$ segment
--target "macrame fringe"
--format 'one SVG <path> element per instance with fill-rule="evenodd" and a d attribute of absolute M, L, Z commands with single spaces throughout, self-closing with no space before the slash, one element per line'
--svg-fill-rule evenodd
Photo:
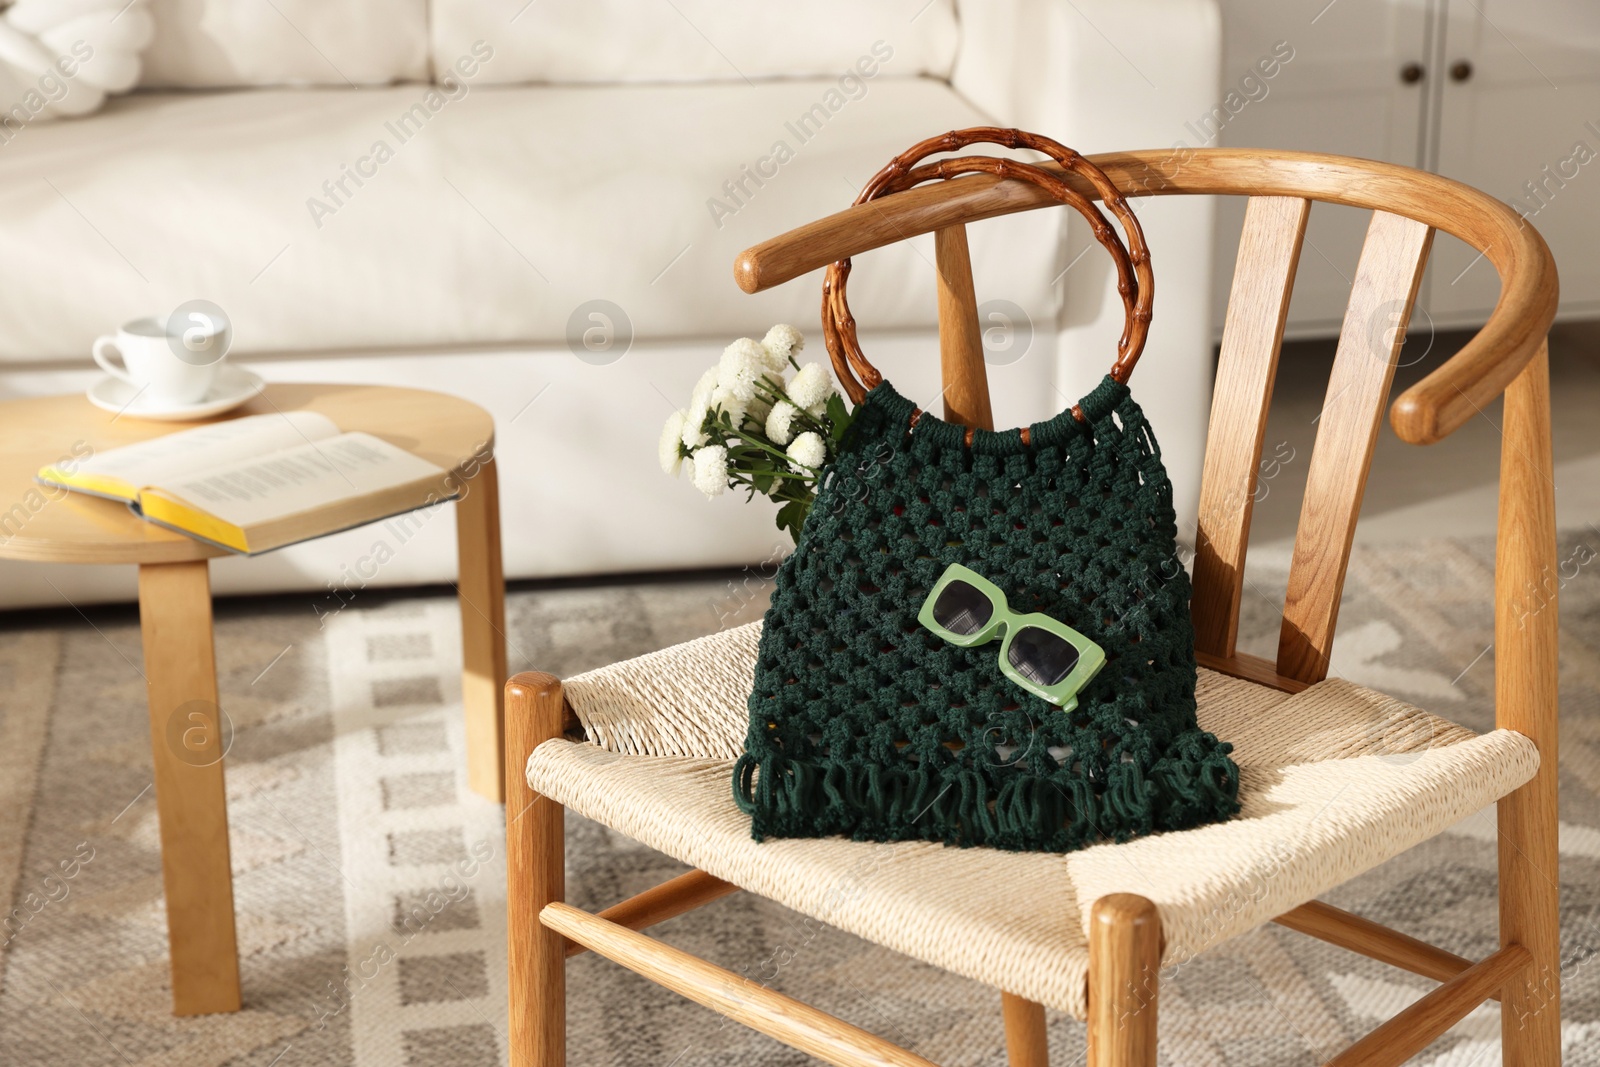
<path fill-rule="evenodd" d="M 1231 746 L 1200 734 L 1192 748 L 1210 748 L 1198 759 L 1166 757 L 1146 777 L 1137 764 L 1118 764 L 1108 772 L 1106 788 L 1097 792 L 1090 782 L 1069 774 L 1056 779 L 1020 771 L 1004 776 L 996 788 L 983 773 L 957 765 L 907 768 L 772 756 L 757 759 L 747 754 L 737 760 L 733 784 L 734 802 L 751 817 L 753 838 L 849 836 L 857 841 L 927 840 L 960 847 L 984 846 L 1013 851 L 1071 851 L 1102 840 L 1124 841 L 1155 831 L 1182 830 L 1231 817 L 1239 811 L 1237 769 L 1228 756 Z"/>

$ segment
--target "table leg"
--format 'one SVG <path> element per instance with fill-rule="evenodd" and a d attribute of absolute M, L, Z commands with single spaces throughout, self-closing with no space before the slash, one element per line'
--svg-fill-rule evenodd
<path fill-rule="evenodd" d="M 477 794 L 504 803 L 504 763 L 503 690 L 508 677 L 505 628 L 505 587 L 503 575 L 498 481 L 495 461 L 490 458 L 465 485 L 456 506 L 459 566 L 458 590 L 462 617 L 463 647 L 463 689 L 469 785 Z"/>
<path fill-rule="evenodd" d="M 208 563 L 203 561 L 139 565 L 140 620 L 151 728 L 155 792 L 158 809 L 175 1015 L 180 1016 L 237 1011 L 241 1006 L 223 766 L 225 743 L 231 736 L 218 703 Z"/>

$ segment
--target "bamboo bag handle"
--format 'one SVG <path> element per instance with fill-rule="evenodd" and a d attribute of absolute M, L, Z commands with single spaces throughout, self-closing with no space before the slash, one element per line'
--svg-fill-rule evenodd
<path fill-rule="evenodd" d="M 893 159 L 869 181 L 853 203 L 858 205 L 926 183 L 981 172 L 1034 184 L 1081 213 L 1112 258 L 1117 271 L 1119 292 L 1125 308 L 1125 322 L 1110 375 L 1125 385 L 1145 345 L 1151 318 L 1153 282 L 1149 251 L 1140 225 L 1120 192 L 1103 171 L 1076 152 L 1047 137 L 1014 129 L 975 126 L 924 140 Z M 884 378 L 863 354 L 845 294 L 852 261 L 847 258 L 829 265 L 825 273 L 821 316 L 825 341 L 836 375 L 853 404 L 859 404 Z M 1095 204 L 1051 174 L 1032 164 L 989 156 L 962 156 L 917 166 L 928 155 L 956 151 L 980 142 L 1034 150 L 1048 155 L 1066 169 L 1080 173 L 1092 183 L 1125 231 L 1132 254 Z"/>

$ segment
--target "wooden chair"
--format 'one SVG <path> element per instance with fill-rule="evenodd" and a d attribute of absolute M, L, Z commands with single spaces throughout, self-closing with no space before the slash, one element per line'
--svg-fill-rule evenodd
<path fill-rule="evenodd" d="M 1399 349 L 1435 229 L 1450 232 L 1480 250 L 1501 274 L 1502 292 L 1490 321 L 1463 349 L 1392 404 L 1391 425 L 1410 444 L 1435 443 L 1505 396 L 1496 574 L 1496 730 L 1475 740 L 1500 745 L 1487 768 L 1524 758 L 1522 769 L 1469 803 L 1498 801 L 1500 950 L 1475 963 L 1311 898 L 1330 883 L 1251 923 L 1269 920 L 1440 982 L 1437 988 L 1329 1062 L 1340 1065 L 1400 1064 L 1488 998 L 1501 1000 L 1503 1057 L 1507 1065 L 1555 1065 L 1560 1060 L 1556 805 L 1556 611 L 1518 618 L 1515 595 L 1556 567 L 1546 336 L 1557 302 L 1556 269 L 1543 239 L 1504 203 L 1433 174 L 1375 162 L 1314 154 L 1221 149 L 1114 153 L 1091 157 L 1126 195 L 1225 194 L 1249 197 L 1221 349 L 1203 472 L 1192 607 L 1200 665 L 1240 691 L 1289 702 L 1326 676 L 1355 523 Z M 801 851 L 895 848 L 856 842 L 750 844 L 716 876 L 716 850 L 685 844 L 677 857 L 700 868 L 595 915 L 564 904 L 563 802 L 649 843 L 654 798 L 629 815 L 624 775 L 664 761 L 610 753 L 584 764 L 598 746 L 641 751 L 598 727 L 606 708 L 585 712 L 591 737 L 574 741 L 578 684 L 527 672 L 509 681 L 506 704 L 511 1063 L 554 1067 L 565 1062 L 565 957 L 590 949 L 686 996 L 832 1064 L 927 1064 L 926 1060 L 822 1012 L 637 932 L 744 886 L 780 898 L 781 863 Z M 1287 305 L 1313 200 L 1372 209 L 1373 215 L 1356 273 L 1310 466 L 1275 664 L 1235 650 L 1251 505 Z M 819 220 L 744 252 L 735 267 L 738 284 L 752 293 L 864 251 L 928 231 L 936 233 L 946 417 L 987 426 L 989 407 L 964 229 L 967 222 L 1055 203 L 1033 185 L 976 176 L 905 191 Z M 1090 1067 L 1149 1067 L 1156 1062 L 1157 971 L 1174 959 L 1181 910 L 1126 891 L 1100 895 L 1079 880 L 1059 904 L 1075 941 L 1060 951 L 1084 956 L 1083 984 L 1059 998 L 1087 1016 Z M 1046 1064 L 1044 1007 L 1021 993 L 1036 977 L 1021 971 L 987 978 L 999 986 L 1011 1065 Z M 635 662 L 657 672 L 640 693 L 679 695 L 686 706 L 738 700 L 739 677 L 683 678 L 686 660 L 676 653 Z M 1052 857 L 920 846 L 925 863 L 993 863 L 998 885 L 1028 864 L 1082 864 L 1083 853 Z M 1102 848 L 1176 848 L 1199 829 Z M 1446 794 L 1482 789 L 1483 768 L 1447 781 Z M 881 920 L 848 928 L 906 950 Z M 534 750 L 542 793 L 527 787 Z M 1097 196 L 1087 181 L 1065 174 L 1079 194 Z M 570 781 L 549 769 L 559 759 L 570 764 Z M 1421 819 L 1404 805 L 1390 822 Z M 1387 856 L 1362 858 L 1363 871 Z"/>

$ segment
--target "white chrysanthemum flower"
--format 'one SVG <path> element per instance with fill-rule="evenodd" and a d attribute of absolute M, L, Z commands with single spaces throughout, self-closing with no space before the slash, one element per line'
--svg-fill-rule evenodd
<path fill-rule="evenodd" d="M 812 362 L 801 367 L 790 384 L 787 391 L 790 398 L 796 406 L 810 410 L 825 406 L 827 401 L 834 393 L 833 382 L 827 371 L 820 363 Z"/>
<path fill-rule="evenodd" d="M 807 431 L 797 436 L 787 450 L 788 457 L 799 465 L 810 468 L 819 468 L 826 462 L 826 447 L 821 437 L 813 431 Z"/>
<path fill-rule="evenodd" d="M 664 423 L 658 446 L 658 456 L 663 472 L 675 477 L 679 474 L 683 457 L 681 447 L 686 417 L 686 413 L 680 410 L 672 413 Z"/>
<path fill-rule="evenodd" d="M 709 405 L 708 398 L 701 398 L 692 402 L 686 414 L 681 439 L 684 446 L 692 450 L 708 444 L 710 437 L 704 430 L 704 424 L 709 413 Z"/>
<path fill-rule="evenodd" d="M 697 382 L 691 394 L 690 408 L 708 401 L 711 394 L 716 387 L 719 371 L 719 365 L 714 365 L 705 371 Z"/>
<path fill-rule="evenodd" d="M 798 330 L 788 324 L 778 324 L 770 329 L 761 343 L 769 359 L 769 366 L 775 371 L 781 371 L 787 364 L 792 355 L 801 351 L 804 346 L 804 337 Z"/>
<path fill-rule="evenodd" d="M 786 401 L 779 401 L 768 415 L 765 422 L 766 436 L 776 445 L 787 445 L 793 436 L 792 425 L 793 419 L 798 413 L 798 408 Z"/>
<path fill-rule="evenodd" d="M 726 447 L 720 445 L 712 445 L 700 449 L 693 453 L 692 460 L 693 466 L 692 479 L 694 486 L 710 499 L 722 494 L 727 487 L 728 472 Z"/>
<path fill-rule="evenodd" d="M 746 400 L 754 396 L 756 380 L 767 370 L 767 355 L 759 343 L 749 338 L 740 338 L 725 349 L 718 368 L 717 385 Z"/>
<path fill-rule="evenodd" d="M 740 426 L 753 398 L 748 396 L 742 397 L 726 386 L 719 385 L 713 391 L 710 398 L 710 408 L 726 413 L 735 429 Z"/>
<path fill-rule="evenodd" d="M 770 414 L 772 407 L 772 402 L 770 398 L 758 392 L 747 406 L 747 413 L 749 418 L 758 425 L 763 424 Z"/>

